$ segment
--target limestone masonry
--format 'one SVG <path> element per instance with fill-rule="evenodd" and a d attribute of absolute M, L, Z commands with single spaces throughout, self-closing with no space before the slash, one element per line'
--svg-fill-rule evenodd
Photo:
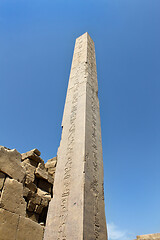
<path fill-rule="evenodd" d="M 47 218 L 46 227 L 44 235 L 44 240 L 107 240 L 107 234 L 104 205 L 103 172 L 102 148 L 101 135 L 101 130 L 99 109 L 98 90 L 95 53 L 94 43 L 87 32 L 85 34 L 76 39 L 76 41 L 71 69 L 65 105 L 62 123 L 62 133 L 60 145 L 57 155 L 57 165 L 53 191 L 54 193 L 50 203 Z"/>

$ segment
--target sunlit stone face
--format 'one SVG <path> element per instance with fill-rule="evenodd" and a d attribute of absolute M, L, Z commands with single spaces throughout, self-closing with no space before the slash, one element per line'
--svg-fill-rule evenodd
<path fill-rule="evenodd" d="M 44 238 L 46 240 L 95 240 L 107 240 L 107 234 L 104 207 L 103 176 L 103 164 L 102 153 L 101 132 L 99 108 L 97 74 L 96 70 L 95 49 L 94 44 L 87 32 L 75 40 L 76 41 L 68 87 L 64 111 L 62 123 L 62 135 L 59 149 L 57 155 L 57 163 L 54 186 L 53 193 L 53 198 L 50 203 L 48 212 L 46 228 Z"/>

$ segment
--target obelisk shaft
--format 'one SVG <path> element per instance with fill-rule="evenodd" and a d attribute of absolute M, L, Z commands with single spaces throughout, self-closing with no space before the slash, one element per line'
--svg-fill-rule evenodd
<path fill-rule="evenodd" d="M 53 198 L 50 203 L 47 218 L 46 230 L 45 231 L 44 240 L 107 240 L 107 234 L 104 207 L 103 178 L 103 163 L 102 154 L 101 131 L 99 110 L 98 91 L 95 54 L 94 44 L 88 33 L 86 33 L 78 38 L 76 40 L 70 76 L 67 93 L 62 123 L 62 135 L 59 149 L 57 155 L 57 163 L 54 186 L 53 193 Z"/>

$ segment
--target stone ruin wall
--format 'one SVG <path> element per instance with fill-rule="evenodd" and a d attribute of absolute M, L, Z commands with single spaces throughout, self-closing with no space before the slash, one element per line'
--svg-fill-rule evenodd
<path fill-rule="evenodd" d="M 160 233 L 156 233 L 154 234 L 150 234 L 142 235 L 136 236 L 138 237 L 134 240 L 160 240 Z"/>
<path fill-rule="evenodd" d="M 45 164 L 40 155 L 40 150 L 34 149 L 26 153 L 21 154 L 15 149 L 11 150 L 0 145 L 0 240 L 42 240 L 43 238 L 44 230 L 48 208 L 49 203 L 53 195 L 53 187 L 55 171 L 56 167 L 57 159 L 56 157 L 49 160 Z"/>

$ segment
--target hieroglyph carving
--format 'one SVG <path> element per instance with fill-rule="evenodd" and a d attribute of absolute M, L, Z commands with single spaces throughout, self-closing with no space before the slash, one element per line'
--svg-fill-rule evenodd
<path fill-rule="evenodd" d="M 78 96 L 78 89 L 79 85 L 78 81 L 77 81 L 74 86 L 74 88 L 73 92 L 74 92 L 73 96 L 71 113 L 70 120 L 70 125 L 68 139 L 68 143 L 66 156 L 67 160 L 64 167 L 63 187 L 63 192 L 61 198 L 61 212 L 59 216 L 60 220 L 59 231 L 58 229 L 59 236 L 57 240 L 62 240 L 60 239 L 66 240 L 65 229 L 65 225 L 67 220 L 68 212 L 68 198 L 70 194 L 70 187 L 71 175 L 73 156 L 73 148 L 75 136 L 75 124 L 77 108 Z"/>
<path fill-rule="evenodd" d="M 107 240 L 107 234 L 104 207 L 103 176 L 103 166 L 102 151 L 101 134 L 99 110 L 98 91 L 97 77 L 94 44 L 87 32 L 76 40 L 68 87 L 64 111 L 62 123 L 62 135 L 60 145 L 57 154 L 57 162 L 53 193 L 53 198 L 50 203 L 47 218 L 47 222 L 44 236 L 44 240 Z"/>

